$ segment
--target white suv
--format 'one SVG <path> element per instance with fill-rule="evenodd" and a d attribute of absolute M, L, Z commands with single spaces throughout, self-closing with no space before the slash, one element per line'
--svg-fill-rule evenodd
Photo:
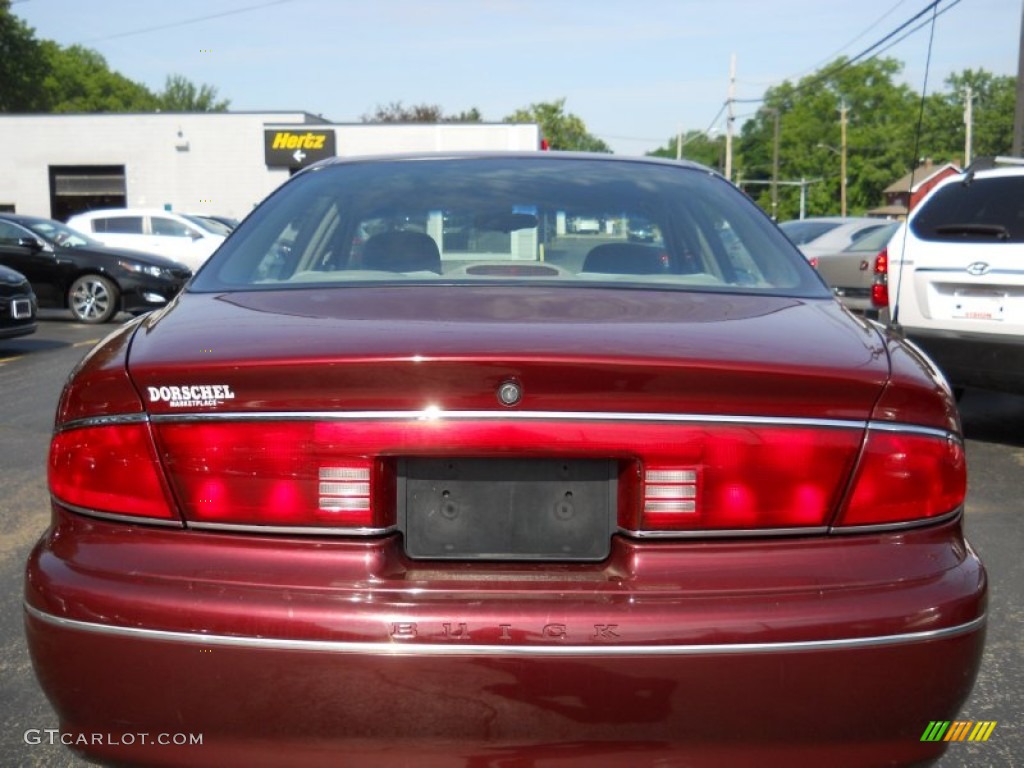
<path fill-rule="evenodd" d="M 972 386 L 1024 393 L 1024 166 L 972 171 L 945 179 L 919 204 L 888 245 L 888 289 L 893 321 L 934 359 L 954 387 Z"/>
<path fill-rule="evenodd" d="M 194 273 L 226 238 L 198 217 L 159 209 L 138 209 L 124 208 L 97 210 L 81 213 L 68 219 L 68 226 L 93 237 L 108 246 L 132 249 L 164 256 L 187 265 Z"/>

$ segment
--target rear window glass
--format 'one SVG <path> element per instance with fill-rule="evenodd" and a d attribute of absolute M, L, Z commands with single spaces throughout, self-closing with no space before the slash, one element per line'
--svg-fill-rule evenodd
<path fill-rule="evenodd" d="M 853 252 L 871 252 L 878 251 L 885 247 L 899 226 L 899 222 L 893 222 L 879 227 L 870 229 L 862 233 L 859 238 L 855 238 L 853 243 L 846 250 Z"/>
<path fill-rule="evenodd" d="M 199 234 L 186 224 L 170 218 L 155 216 L 151 218 L 152 234 L 157 235 L 187 238 Z"/>
<path fill-rule="evenodd" d="M 625 285 L 708 290 L 768 292 L 810 296 L 828 295 L 810 268 L 757 207 L 724 180 L 705 171 L 666 164 L 542 156 L 538 158 L 403 159 L 336 163 L 312 170 L 287 183 L 245 221 L 197 277 L 192 290 L 263 289 L 321 284 L 543 282 L 553 285 Z"/>
<path fill-rule="evenodd" d="M 136 216 L 117 217 L 99 218 L 93 219 L 92 224 L 93 231 L 99 233 L 108 233 L 139 234 L 143 234 L 143 221 L 142 217 Z"/>
<path fill-rule="evenodd" d="M 1024 242 L 1024 175 L 967 179 L 946 184 L 924 203 L 913 218 L 910 227 L 919 239 L 938 241 L 960 240 L 978 242 Z"/>
<path fill-rule="evenodd" d="M 838 227 L 842 222 L 796 221 L 783 222 L 780 227 L 789 239 L 796 245 L 805 245 Z"/>

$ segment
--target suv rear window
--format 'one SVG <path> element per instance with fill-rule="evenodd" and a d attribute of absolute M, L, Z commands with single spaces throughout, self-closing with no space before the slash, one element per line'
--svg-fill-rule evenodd
<path fill-rule="evenodd" d="M 959 240 L 978 242 L 1024 242 L 1024 175 L 967 179 L 941 187 L 923 206 L 914 217 L 910 226 L 915 235 L 922 240 L 940 241 Z"/>

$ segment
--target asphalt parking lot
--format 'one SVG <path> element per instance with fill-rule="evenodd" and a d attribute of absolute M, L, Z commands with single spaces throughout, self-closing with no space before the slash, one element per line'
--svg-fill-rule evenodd
<path fill-rule="evenodd" d="M 86 765 L 58 744 L 50 744 L 45 729 L 57 729 L 57 720 L 35 682 L 23 640 L 21 598 L 24 562 L 29 550 L 49 522 L 45 478 L 46 454 L 53 414 L 63 380 L 86 351 L 115 326 L 86 326 L 70 323 L 61 312 L 45 312 L 36 335 L 0 342 L 0 570 L 6 589 L 0 593 L 0 642 L 3 648 L 0 690 L 0 720 L 3 724 L 0 745 L 0 766 L 73 766 Z M 988 640 L 980 677 L 960 719 L 998 722 L 989 740 L 983 743 L 953 743 L 939 765 L 943 768 L 975 766 L 1010 767 L 1024 765 L 1024 609 L 1019 598 L 1024 590 L 1024 524 L 1021 520 L 1024 492 L 1024 397 L 970 389 L 961 401 L 969 465 L 967 535 L 986 563 L 991 581 Z M 933 674 L 954 674 L 949 670 L 936 669 Z M 111 660 L 111 674 L 116 676 L 116 660 Z"/>

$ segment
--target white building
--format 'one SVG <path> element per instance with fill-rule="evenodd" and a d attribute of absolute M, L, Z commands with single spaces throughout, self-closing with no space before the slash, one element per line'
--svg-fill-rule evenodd
<path fill-rule="evenodd" d="M 298 169 L 329 155 L 348 156 L 426 151 L 537 150 L 541 142 L 537 124 L 333 124 L 305 112 L 86 114 L 76 115 L 0 115 L 0 210 L 65 220 L 78 211 L 109 207 L 144 207 L 242 217 Z"/>

